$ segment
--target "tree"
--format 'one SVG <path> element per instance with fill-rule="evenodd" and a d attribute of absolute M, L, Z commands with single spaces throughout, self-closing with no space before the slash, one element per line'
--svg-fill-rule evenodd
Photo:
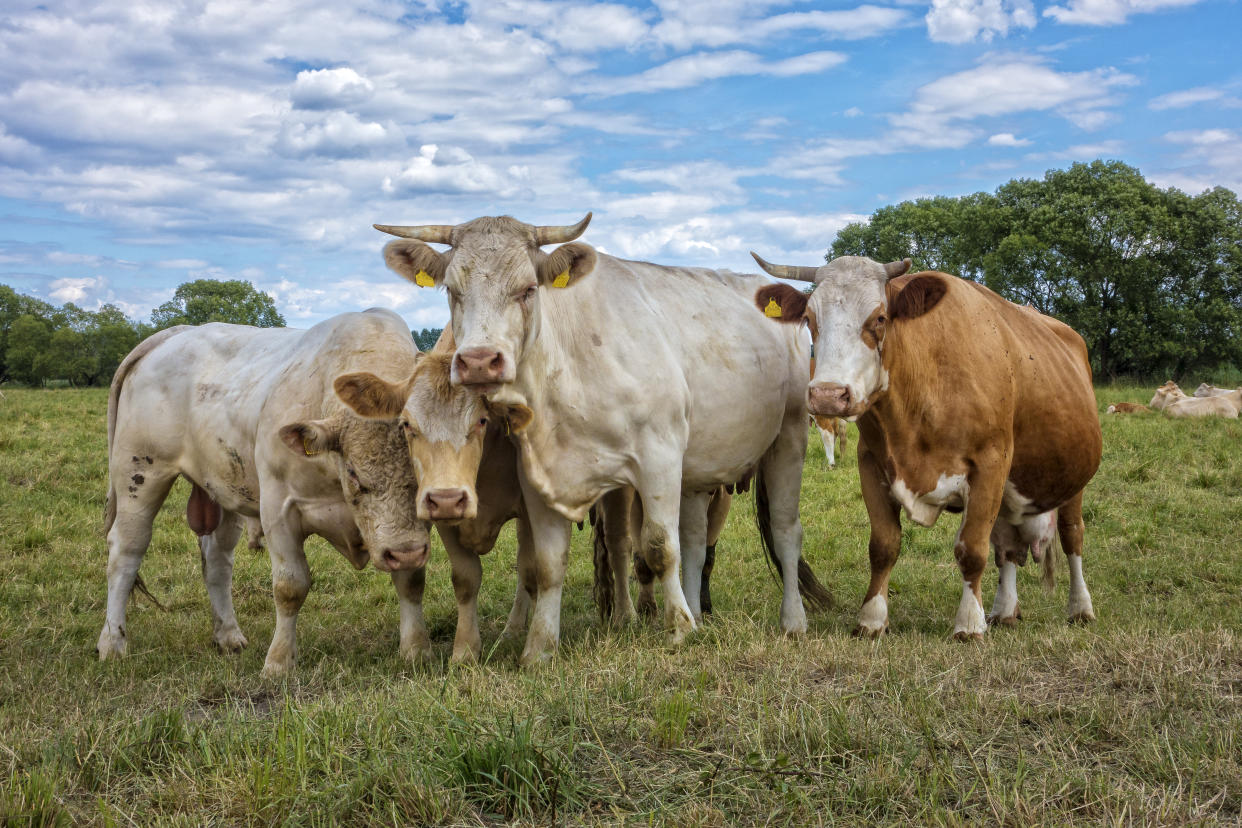
<path fill-rule="evenodd" d="M 39 356 L 48 346 L 51 334 L 50 324 L 30 314 L 25 314 L 14 320 L 8 331 L 8 340 L 5 356 L 6 365 L 10 376 L 18 381 L 33 385 L 40 384 L 47 375 L 40 373 Z"/>
<path fill-rule="evenodd" d="M 71 385 L 88 385 L 98 376 L 99 357 L 86 347 L 86 335 L 66 326 L 53 331 L 45 346 L 34 359 L 34 373 L 41 379 L 67 379 Z"/>
<path fill-rule="evenodd" d="M 418 331 L 411 331 L 411 334 L 418 349 L 423 352 L 430 351 L 436 343 L 442 333 L 443 328 L 425 328 Z"/>
<path fill-rule="evenodd" d="M 173 299 L 160 305 L 152 313 L 152 321 L 157 330 L 181 324 L 199 325 L 211 322 L 223 322 L 261 327 L 283 327 L 285 322 L 270 296 L 257 290 L 250 282 L 239 280 L 220 281 L 205 279 L 181 284 L 176 290 Z"/>

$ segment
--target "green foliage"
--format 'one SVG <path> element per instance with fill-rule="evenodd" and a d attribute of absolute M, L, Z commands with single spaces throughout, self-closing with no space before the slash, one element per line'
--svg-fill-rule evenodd
<path fill-rule="evenodd" d="M 890 261 L 910 256 L 916 268 L 940 270 L 982 282 L 1008 298 L 1064 320 L 1085 337 L 1098 376 L 1183 377 L 1187 372 L 1242 364 L 1242 208 L 1235 194 L 1221 187 L 1193 197 L 1174 189 L 1162 190 L 1148 183 L 1137 170 L 1119 162 L 1097 161 L 1048 172 L 1042 180 L 1014 179 L 990 194 L 924 199 L 882 208 L 865 224 L 847 225 L 833 243 L 829 257 L 852 254 Z"/>
<path fill-rule="evenodd" d="M 202 279 L 181 284 L 177 289 L 173 299 L 158 306 L 152 313 L 152 322 L 157 330 L 182 324 L 199 325 L 211 322 L 222 322 L 260 327 L 283 327 L 285 322 L 270 296 L 258 290 L 248 281 L 236 280 L 223 281 Z"/>
<path fill-rule="evenodd" d="M 443 328 L 425 328 L 418 331 L 410 331 L 416 345 L 420 351 L 426 352 L 431 350 L 434 346 L 442 333 Z"/>

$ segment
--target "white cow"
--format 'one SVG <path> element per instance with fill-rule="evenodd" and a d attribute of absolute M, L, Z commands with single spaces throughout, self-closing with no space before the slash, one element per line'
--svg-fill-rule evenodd
<path fill-rule="evenodd" d="M 1199 398 L 1221 396 L 1227 394 L 1237 389 L 1224 388 L 1213 386 L 1204 381 L 1194 392 L 1192 397 Z"/>
<path fill-rule="evenodd" d="M 416 632 L 408 610 L 428 555 L 429 526 L 415 515 L 415 479 L 400 421 L 360 419 L 333 394 L 333 379 L 343 372 L 367 369 L 398 376 L 412 369 L 417 351 L 402 319 L 389 311 L 374 309 L 335 317 L 308 330 L 264 329 L 222 324 L 168 329 L 145 340 L 120 364 L 112 383 L 108 409 L 109 487 L 106 522 L 109 553 L 107 617 L 97 647 L 102 659 L 126 652 L 126 605 L 151 535 L 152 522 L 177 476 L 185 476 L 193 486 L 186 516 L 199 538 L 205 579 L 213 610 L 215 643 L 223 650 L 236 651 L 248 643 L 236 622 L 231 596 L 233 552 L 245 518 L 259 518 L 271 559 L 277 619 L 263 674 L 280 675 L 295 665 L 295 622 L 311 583 L 302 543 L 312 533 L 326 538 L 359 570 L 368 562 L 391 575 L 401 603 L 401 652 L 410 656 Z"/>
<path fill-rule="evenodd" d="M 1242 388 L 1215 396 L 1182 398 L 1168 402 L 1162 410 L 1166 417 L 1175 418 L 1206 417 L 1215 416 L 1227 418 L 1238 418 L 1242 405 Z"/>
<path fill-rule="evenodd" d="M 799 588 L 801 529 L 798 500 L 807 435 L 804 388 L 810 357 L 797 329 L 766 325 L 749 303 L 760 278 L 695 268 L 673 268 L 612 258 L 580 243 L 568 243 L 545 255 L 541 246 L 575 240 L 586 228 L 590 215 L 573 227 L 534 227 L 507 217 L 483 217 L 458 226 L 376 227 L 406 239 L 388 244 L 384 253 L 390 268 L 419 285 L 447 288 L 456 349 L 452 380 L 485 393 L 493 403 L 528 406 L 534 413 L 530 426 L 516 436 L 521 458 L 521 484 L 534 540 L 534 560 L 525 571 L 537 596 L 522 664 L 548 659 L 559 641 L 560 601 L 572 522 L 583 520 L 592 504 L 608 491 L 630 485 L 643 503 L 642 545 L 665 590 L 665 618 L 675 643 L 695 628 L 706 545 L 707 507 L 711 492 L 758 464 L 757 482 L 763 537 L 783 571 L 782 629 L 795 634 L 807 629 Z M 422 242 L 449 244 L 451 249 L 441 254 Z"/>

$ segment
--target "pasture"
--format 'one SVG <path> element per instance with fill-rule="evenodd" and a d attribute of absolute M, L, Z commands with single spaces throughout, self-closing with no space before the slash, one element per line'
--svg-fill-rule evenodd
<path fill-rule="evenodd" d="M 1066 625 L 1064 555 L 1054 596 L 1042 592 L 1034 565 L 1018 575 L 1023 622 L 967 646 L 948 640 L 962 587 L 950 547 L 958 517 L 945 514 L 934 529 L 909 528 L 891 586 L 891 632 L 877 643 L 850 638 L 866 580 L 867 520 L 858 490 L 854 430 L 836 471 L 827 469 L 817 435 L 811 435 L 803 491 L 804 554 L 837 600 L 835 609 L 811 615 L 808 636 L 790 641 L 778 633 L 779 587 L 766 571 L 748 495 L 736 500 L 713 575 L 715 614 L 681 649 L 669 650 L 661 627 L 648 621 L 618 632 L 600 626 L 591 601 L 590 532 L 575 532 L 559 654 L 551 666 L 525 673 L 515 667 L 521 642 L 496 641 L 513 597 L 515 549 L 511 527 L 485 563 L 481 611 L 485 662 L 468 668 L 447 665 L 456 615 L 444 552 L 433 551 L 425 606 L 438 660 L 414 668 L 397 657 L 397 604 L 388 578 L 369 569 L 357 573 L 321 540 L 307 544 L 315 584 L 299 618 L 299 669 L 285 684 L 265 683 L 259 676 L 274 620 L 267 553 L 238 548 L 234 591 L 238 617 L 251 646 L 237 657 L 210 649 L 210 615 L 194 540 L 183 516 L 188 487 L 180 481 L 161 514 L 141 574 L 167 612 L 136 593 L 130 606 L 128 659 L 100 664 L 93 650 L 104 618 L 105 389 L 45 391 L 6 390 L 0 413 L 0 825 L 654 824 L 689 825 L 949 824 L 1202 824 L 1242 821 L 1242 421 L 1169 421 L 1160 416 L 1103 417 L 1105 460 L 1086 494 L 1085 573 L 1100 621 L 1086 628 Z M 1148 401 L 1150 389 L 1098 387 L 1099 409 L 1119 400 Z M 991 564 L 984 581 L 987 610 L 997 577 Z"/>

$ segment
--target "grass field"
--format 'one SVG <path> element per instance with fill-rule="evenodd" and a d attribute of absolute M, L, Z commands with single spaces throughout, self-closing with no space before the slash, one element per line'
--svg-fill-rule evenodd
<path fill-rule="evenodd" d="M 1104 417 L 1105 459 L 1086 496 L 1086 576 L 1100 621 L 1087 628 L 1066 625 L 1064 567 L 1054 596 L 1042 593 L 1034 566 L 1019 574 L 1023 622 L 967 646 L 949 641 L 961 584 L 949 545 L 958 519 L 946 514 L 934 529 L 909 528 L 892 583 L 890 633 L 876 643 L 849 638 L 866 581 L 866 518 L 858 488 L 853 439 L 838 469 L 829 472 L 816 438 L 808 454 L 802 503 L 807 558 L 838 600 L 836 609 L 812 616 L 809 635 L 789 641 L 778 633 L 779 589 L 766 570 L 748 500 L 739 498 L 722 541 L 714 579 L 716 615 L 678 651 L 649 623 L 616 633 L 599 626 L 590 599 L 589 536 L 575 532 L 559 656 L 549 667 L 524 673 L 515 666 L 520 643 L 496 643 L 515 586 L 512 531 L 484 564 L 482 666 L 449 667 L 455 612 L 444 554 L 437 549 L 428 578 L 427 618 L 440 659 L 417 669 L 397 657 L 397 608 L 389 579 L 369 569 L 356 573 L 321 540 L 308 545 L 315 584 L 299 620 L 300 667 L 286 684 L 265 684 L 259 675 L 274 620 L 267 553 L 238 548 L 234 589 L 239 619 L 252 644 L 240 656 L 221 656 L 210 648 L 210 616 L 195 544 L 182 516 L 188 490 L 181 482 L 161 514 L 142 573 L 167 613 L 136 594 L 130 606 L 128 659 L 100 664 L 93 650 L 104 616 L 106 554 L 101 531 L 105 486 L 104 390 L 8 391 L 0 402 L 0 825 L 658 824 L 685 825 L 951 824 L 1214 824 L 1242 819 L 1242 421 L 1170 421 L 1158 416 Z M 1100 387 L 1099 404 L 1151 397 L 1138 388 Z M 985 583 L 985 609 L 996 585 L 991 567 Z"/>

